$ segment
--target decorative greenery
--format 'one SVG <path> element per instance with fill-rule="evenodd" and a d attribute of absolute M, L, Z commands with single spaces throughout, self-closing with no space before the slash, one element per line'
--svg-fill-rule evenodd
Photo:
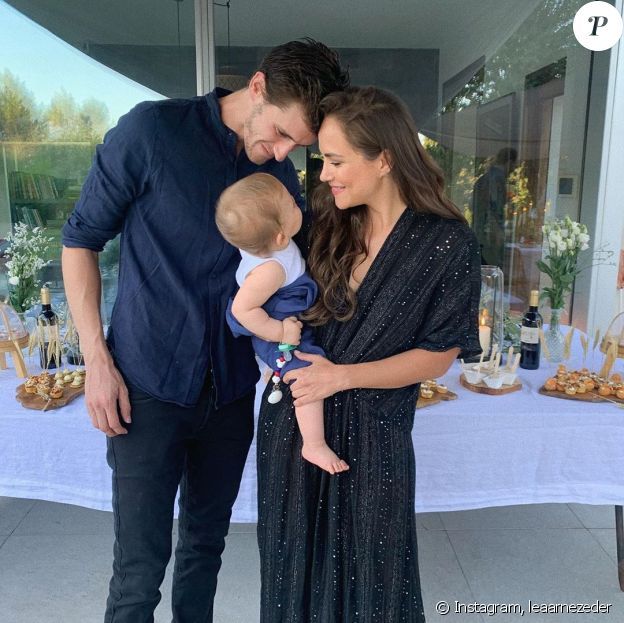
<path fill-rule="evenodd" d="M 515 350 L 519 350 L 521 341 L 520 338 L 521 334 L 522 314 L 514 313 L 508 311 L 504 313 L 504 341 L 503 339 L 504 348 L 508 348 L 509 346 L 513 346 Z"/>
<path fill-rule="evenodd" d="M 53 238 L 46 235 L 46 229 L 41 227 L 34 227 L 20 222 L 15 225 L 14 232 L 7 234 L 6 238 L 10 243 L 4 254 L 9 258 L 7 263 L 10 303 L 17 312 L 23 313 L 38 301 L 40 285 L 37 276 L 40 269 L 47 265 L 51 261 L 44 259 L 48 251 Z"/>
<path fill-rule="evenodd" d="M 573 221 L 567 216 L 563 219 L 548 221 L 543 225 L 545 256 L 537 262 L 538 269 L 549 277 L 552 285 L 543 288 L 540 298 L 548 300 L 552 309 L 564 309 L 564 297 L 571 292 L 575 278 L 581 271 L 595 264 L 591 262 L 582 266 L 578 264 L 579 253 L 588 249 L 590 237 L 584 224 Z M 613 252 L 600 249 L 593 254 L 593 259 L 597 259 L 599 264 L 605 263 L 604 260 L 612 256 Z"/>

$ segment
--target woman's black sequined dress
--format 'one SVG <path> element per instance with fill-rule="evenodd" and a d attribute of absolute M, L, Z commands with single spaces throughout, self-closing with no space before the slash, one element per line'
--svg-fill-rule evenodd
<path fill-rule="evenodd" d="M 418 385 L 392 390 L 348 390 L 325 400 L 325 427 L 327 443 L 350 465 L 350 470 L 334 477 L 301 459 L 301 442 L 288 389 L 278 405 L 269 405 L 264 395 L 258 428 L 259 540 L 261 560 L 261 623 L 420 623 L 424 621 L 419 577 L 414 509 L 415 465 L 411 435 Z M 329 359 L 340 365 L 378 360 L 414 348 L 443 351 L 458 345 L 465 356 L 480 352 L 477 324 L 480 281 L 479 256 L 473 232 L 461 223 L 405 210 L 369 270 L 358 291 L 358 310 L 348 323 L 332 321 L 319 330 L 319 340 Z"/>

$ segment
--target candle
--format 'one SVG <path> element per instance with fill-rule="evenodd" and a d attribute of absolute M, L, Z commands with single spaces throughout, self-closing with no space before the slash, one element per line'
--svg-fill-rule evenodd
<path fill-rule="evenodd" d="M 490 350 L 491 332 L 491 328 L 488 324 L 489 315 L 487 309 L 483 309 L 480 314 L 479 323 L 479 341 L 483 352 L 483 356 L 487 356 Z"/>
<path fill-rule="evenodd" d="M 479 342 L 484 354 L 487 356 L 489 352 L 490 346 L 491 332 L 491 328 L 485 325 L 481 325 L 479 328 Z"/>

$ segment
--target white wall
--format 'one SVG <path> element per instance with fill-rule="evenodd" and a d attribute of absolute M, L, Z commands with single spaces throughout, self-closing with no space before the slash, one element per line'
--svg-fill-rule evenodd
<path fill-rule="evenodd" d="M 609 266 L 601 265 L 593 267 L 583 279 L 578 281 L 574 302 L 576 317 L 578 307 L 579 313 L 587 313 L 587 328 L 599 328 L 603 333 L 619 309 L 620 297 L 616 289 L 617 265 L 620 249 L 624 244 L 624 151 L 624 64 L 624 45 L 621 40 L 612 50 L 611 61 L 609 68 L 607 95 L 604 113 L 604 126 L 601 159 L 600 175 L 598 183 L 597 204 L 595 211 L 596 219 L 593 229 L 595 245 L 606 244 L 614 253 L 613 263 Z M 617 0 L 616 6 L 621 13 L 623 0 Z M 585 290 L 588 294 L 586 301 L 584 295 Z M 587 214 L 592 214 L 589 208 Z"/>

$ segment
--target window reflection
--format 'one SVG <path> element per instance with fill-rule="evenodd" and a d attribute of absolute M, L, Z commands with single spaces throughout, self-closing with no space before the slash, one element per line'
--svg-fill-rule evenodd
<path fill-rule="evenodd" d="M 60 260 L 60 231 L 79 196 L 97 144 L 101 143 L 107 130 L 116 124 L 119 117 L 141 101 L 195 95 L 194 7 L 192 2 L 170 2 L 165 9 L 150 15 L 119 0 L 94 5 L 88 15 L 79 0 L 66 0 L 53 6 L 13 2 L 15 8 L 0 0 L 0 38 L 3 42 L 3 54 L 0 63 L 0 240 L 18 222 L 45 227 L 55 240 L 48 255 L 51 262 L 42 272 L 41 281 L 49 282 L 56 305 L 64 299 Z M 116 294 L 119 240 L 110 241 L 99 257 L 103 286 L 103 319 L 107 323 Z"/>

